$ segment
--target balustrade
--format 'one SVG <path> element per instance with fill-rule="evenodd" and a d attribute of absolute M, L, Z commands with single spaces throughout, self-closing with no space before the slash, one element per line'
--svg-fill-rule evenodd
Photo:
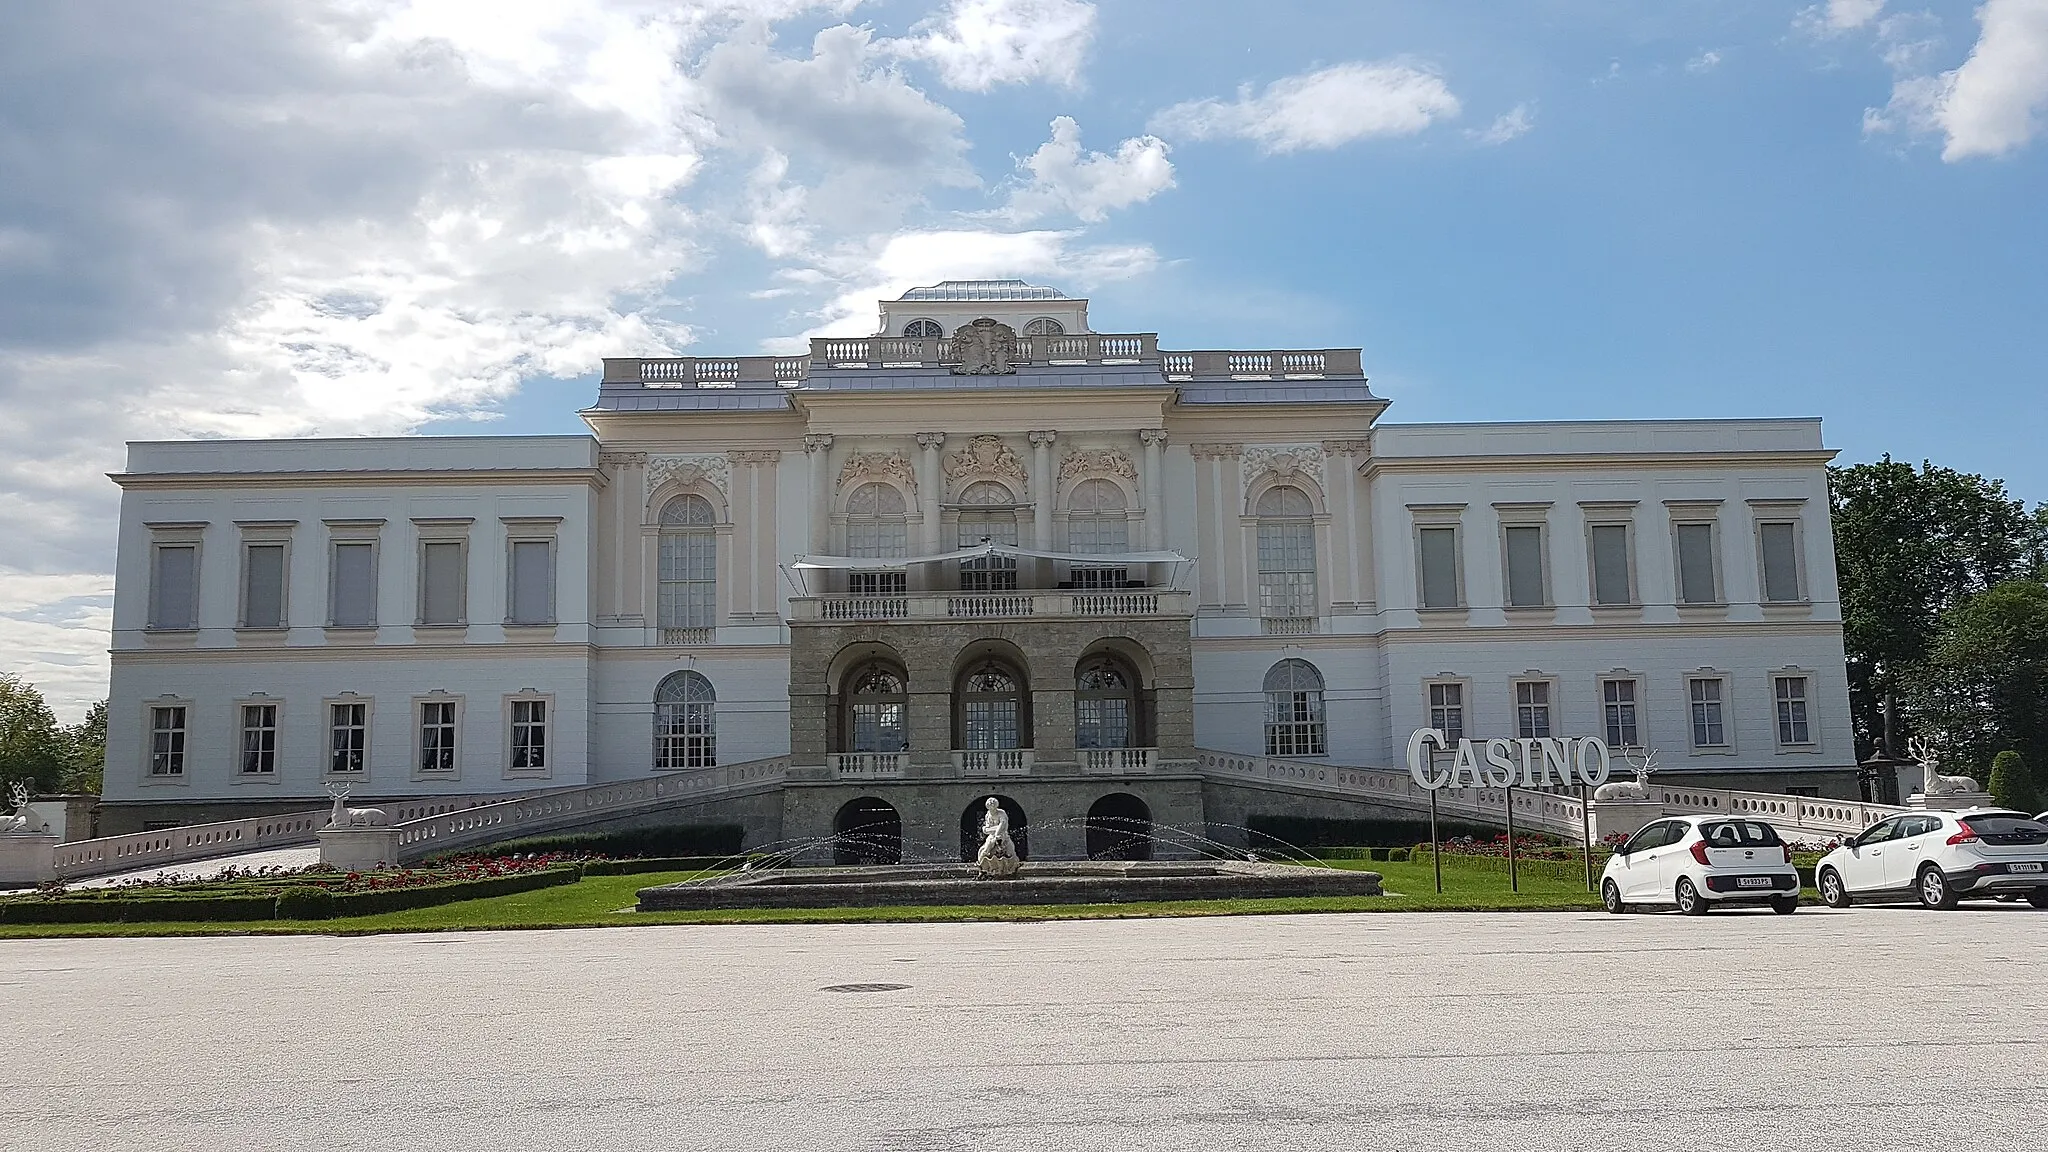
<path fill-rule="evenodd" d="M 955 773 L 963 777 L 1011 776 L 1029 775 L 1034 761 L 1034 749 L 980 749 L 974 750 L 953 750 L 952 756 Z"/>
<path fill-rule="evenodd" d="M 857 621 L 1058 618 L 1062 617 L 1117 618 L 1185 614 L 1189 612 L 1189 592 L 1157 589 L 1107 592 L 1048 591 L 907 593 L 894 595 L 836 594 L 791 599 L 793 622 L 838 622 Z"/>
<path fill-rule="evenodd" d="M 834 774 L 841 778 L 864 779 L 891 779 L 904 777 L 909 754 L 902 752 L 852 752 L 829 754 L 828 759 Z"/>
<path fill-rule="evenodd" d="M 1152 773 L 1157 763 L 1157 748 L 1106 748 L 1102 749 L 1080 749 L 1078 753 L 1083 773 L 1115 775 Z"/>

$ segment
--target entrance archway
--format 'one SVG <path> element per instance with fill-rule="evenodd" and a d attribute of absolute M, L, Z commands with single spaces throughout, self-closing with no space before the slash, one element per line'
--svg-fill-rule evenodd
<path fill-rule="evenodd" d="M 1120 792 L 1102 796 L 1090 806 L 1086 823 L 1086 850 L 1089 859 L 1110 860 L 1149 860 L 1152 856 L 1152 822 L 1149 807 L 1138 796 Z"/>
<path fill-rule="evenodd" d="M 961 818 L 961 860 L 972 862 L 978 853 L 982 840 L 981 825 L 985 811 L 986 794 L 976 796 L 963 812 Z M 1030 859 L 1028 841 L 1028 819 L 1024 809 L 1011 797 L 997 794 L 996 799 L 1009 818 L 1009 832 L 1021 861 Z"/>
<path fill-rule="evenodd" d="M 834 842 L 834 863 L 843 865 L 900 864 L 902 852 L 902 832 L 900 815 L 892 805 L 878 797 L 864 796 L 845 803 L 834 817 L 833 830 L 838 839 Z"/>

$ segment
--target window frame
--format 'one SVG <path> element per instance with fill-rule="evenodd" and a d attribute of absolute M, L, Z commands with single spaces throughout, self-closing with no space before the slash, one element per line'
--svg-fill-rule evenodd
<path fill-rule="evenodd" d="M 1755 554 L 1758 603 L 1767 609 L 1809 607 L 1812 601 L 1805 545 L 1804 501 L 1759 501 L 1749 501 Z M 1784 526 L 1790 529 L 1792 575 L 1795 585 L 1793 598 L 1779 599 L 1770 597 L 1768 557 L 1766 553 L 1765 530 L 1773 526 Z"/>
<path fill-rule="evenodd" d="M 381 534 L 384 520 L 329 520 L 324 522 L 327 528 L 327 590 L 324 626 L 331 631 L 369 631 L 380 627 L 382 614 L 380 610 L 382 561 Z M 345 546 L 365 546 L 369 548 L 368 589 L 368 621 L 360 623 L 342 623 L 338 615 L 341 569 L 338 550 Z"/>
<path fill-rule="evenodd" d="M 1623 670 L 1615 670 L 1597 676 L 1596 697 L 1598 703 L 1602 738 L 1615 750 L 1638 750 L 1647 748 L 1647 742 L 1644 738 L 1645 722 L 1645 677 Z M 1609 717 L 1609 709 L 1625 706 L 1629 711 L 1628 726 L 1634 729 L 1636 740 L 1632 742 L 1616 739 L 1621 730 Z M 1630 697 L 1627 701 L 1609 700 L 1608 686 L 1626 684 L 1630 686 Z"/>
<path fill-rule="evenodd" d="M 1545 501 L 1496 502 L 1492 506 L 1497 524 L 1496 541 L 1499 552 L 1502 608 L 1509 612 L 1535 613 L 1554 609 L 1556 605 L 1555 578 L 1551 554 L 1554 541 L 1549 521 L 1552 503 Z M 1514 531 L 1536 531 L 1538 598 L 1534 603 L 1515 604 L 1511 542 Z"/>
<path fill-rule="evenodd" d="M 373 768 L 375 696 L 347 692 L 322 700 L 322 765 L 320 774 L 323 779 L 355 781 L 369 780 Z M 362 707 L 360 767 L 348 770 L 335 770 L 335 733 L 345 726 L 336 723 L 335 708 L 350 705 Z M 353 728 L 358 726 L 351 724 L 345 727 Z"/>
<path fill-rule="evenodd" d="M 1511 680 L 1511 695 L 1517 738 L 1550 738 L 1558 733 L 1557 717 L 1559 713 L 1558 682 L 1557 678 L 1531 673 L 1526 673 Z M 1523 722 L 1525 709 L 1542 709 L 1543 732 L 1525 731 Z M 1524 703 L 1524 688 L 1542 688 L 1542 699 L 1540 703 Z"/>
<path fill-rule="evenodd" d="M 505 626 L 517 628 L 549 628 L 559 623 L 558 601 L 560 556 L 558 542 L 554 533 L 541 534 L 528 531 L 508 533 L 505 546 L 506 579 L 505 584 Z M 547 551 L 545 605 L 542 620 L 517 619 L 517 606 L 520 589 L 517 562 L 518 551 L 521 545 L 545 547 Z"/>
<path fill-rule="evenodd" d="M 277 765 L 279 748 L 283 745 L 282 732 L 285 711 L 282 700 L 263 696 L 254 696 L 237 700 L 235 704 L 235 762 L 230 778 L 241 783 L 275 783 L 279 775 Z M 269 748 L 255 750 L 260 753 L 268 752 L 269 768 L 252 771 L 247 767 L 247 758 L 252 750 L 247 747 L 252 728 L 248 721 L 250 709 L 269 709 Z"/>
<path fill-rule="evenodd" d="M 239 547 L 240 566 L 237 593 L 236 627 L 238 631 L 265 633 L 287 631 L 291 625 L 292 549 L 291 528 L 287 525 L 243 524 Z M 279 548 L 279 586 L 277 590 L 277 620 L 275 624 L 254 624 L 249 619 L 253 570 L 250 553 L 257 548 Z"/>
<path fill-rule="evenodd" d="M 724 548 L 720 541 L 728 526 L 722 518 L 721 505 L 698 491 L 676 491 L 655 508 L 655 546 L 653 591 L 655 624 L 661 632 L 707 630 L 718 628 L 723 604 L 720 569 Z M 667 510 L 689 500 L 700 502 L 708 515 L 704 521 L 669 521 Z M 678 553 L 675 566 L 685 576 L 673 579 L 668 577 L 671 542 Z M 691 589 L 709 589 L 701 600 Z M 701 570 L 709 574 L 701 578 L 688 574 Z"/>
<path fill-rule="evenodd" d="M 1280 620 L 1310 620 L 1322 616 L 1321 545 L 1315 494 L 1301 484 L 1280 483 L 1267 486 L 1252 498 L 1252 561 L 1258 589 L 1258 618 Z M 1299 495 L 1308 507 L 1304 515 L 1265 514 L 1258 509 L 1270 498 L 1283 499 L 1277 495 L 1285 490 Z M 1292 562 L 1289 557 L 1300 550 L 1294 545 L 1305 538 L 1307 548 L 1307 564 L 1300 567 L 1269 567 L 1267 541 L 1270 532 L 1277 545 L 1273 550 L 1275 565 Z M 1288 533 L 1294 539 L 1282 539 L 1282 532 Z"/>
<path fill-rule="evenodd" d="M 530 690 L 523 690 L 503 696 L 501 719 L 503 776 L 507 779 L 547 779 L 552 777 L 558 744 L 556 739 L 558 720 L 554 694 Z M 542 763 L 540 767 L 515 767 L 515 754 L 519 745 L 517 729 L 522 724 L 531 725 L 536 723 L 541 726 L 540 746 Z M 519 720 L 519 705 L 539 704 L 542 712 L 538 720 Z"/>
<path fill-rule="evenodd" d="M 155 633 L 196 633 L 201 627 L 203 544 L 196 533 L 192 535 L 160 536 L 152 539 L 150 557 L 150 583 L 146 630 Z M 162 555 L 169 550 L 188 550 L 191 554 L 191 571 L 184 624 L 163 624 L 164 593 L 162 571 Z"/>
<path fill-rule="evenodd" d="M 141 748 L 140 783 L 145 786 L 182 785 L 190 782 L 191 774 L 189 770 L 193 754 L 193 702 L 189 699 L 170 694 L 142 702 L 144 740 Z M 165 772 L 156 772 L 157 753 L 158 732 L 177 733 L 176 749 L 167 749 L 164 755 L 176 757 L 175 765 L 168 765 Z M 157 723 L 158 709 L 179 712 L 178 723 L 175 728 L 158 728 Z"/>
<path fill-rule="evenodd" d="M 659 772 L 693 771 L 716 767 L 718 763 L 717 739 L 718 715 L 716 687 L 709 678 L 695 669 L 681 669 L 670 673 L 657 682 L 654 693 L 651 762 L 653 770 Z M 705 700 L 691 700 L 686 693 L 681 700 L 667 701 L 662 700 L 662 689 L 673 678 L 684 684 L 701 683 L 710 698 Z M 681 720 L 679 729 L 672 732 L 664 727 L 665 709 L 674 709 Z M 663 759 L 670 740 L 681 752 L 674 762 L 664 763 Z M 706 716 L 702 731 L 691 731 L 692 716 Z"/>
<path fill-rule="evenodd" d="M 1733 677 L 1723 671 L 1704 668 L 1684 673 L 1684 701 L 1689 755 L 1732 755 L 1736 753 L 1736 735 L 1732 694 Z M 1718 704 L 1722 743 L 1699 743 L 1695 709 L 1702 703 Z M 1692 687 L 1698 682 L 1714 682 L 1719 688 L 1718 700 L 1713 701 L 1695 701 Z"/>
<path fill-rule="evenodd" d="M 1450 506 L 1410 506 L 1411 522 L 1411 546 L 1414 556 L 1414 592 L 1416 608 L 1420 613 L 1465 611 L 1469 605 L 1465 569 L 1463 519 L 1464 505 Z M 1424 532 L 1447 530 L 1451 532 L 1453 602 L 1449 604 L 1433 604 L 1429 602 L 1424 541 Z"/>
<path fill-rule="evenodd" d="M 413 696 L 409 702 L 412 725 L 411 774 L 414 780 L 458 780 L 461 776 L 466 737 L 465 728 L 466 697 L 438 690 L 429 693 Z M 425 768 L 427 722 L 424 709 L 429 705 L 451 707 L 451 718 L 448 754 L 449 768 Z"/>
<path fill-rule="evenodd" d="M 1298 657 L 1286 657 L 1269 666 L 1262 678 L 1262 745 L 1268 756 L 1280 758 L 1314 758 L 1329 756 L 1328 679 L 1314 662 Z M 1270 686 L 1273 677 L 1282 667 L 1291 664 L 1304 667 L 1314 675 L 1315 687 L 1275 689 Z"/>
<path fill-rule="evenodd" d="M 1472 730 L 1471 719 L 1472 682 L 1468 678 L 1454 677 L 1431 677 L 1422 681 L 1425 726 L 1443 732 L 1451 744 L 1468 737 Z M 1459 723 L 1455 731 L 1439 721 L 1440 709 L 1448 719 L 1450 709 L 1455 709 Z M 1457 702 L 1438 703 L 1439 689 L 1456 689 Z"/>
<path fill-rule="evenodd" d="M 1819 750 L 1820 739 L 1813 715 L 1813 689 L 1816 678 L 1811 671 L 1799 668 L 1784 668 L 1769 673 L 1772 707 L 1772 730 L 1778 749 L 1791 752 L 1809 752 Z M 1806 738 L 1802 740 L 1788 740 L 1784 738 L 1788 722 L 1785 715 L 1787 703 L 1797 705 L 1802 717 L 1793 723 L 1806 728 Z M 1782 695 L 1784 683 L 1795 680 L 1801 683 L 1801 693 L 1796 699 Z"/>
<path fill-rule="evenodd" d="M 1635 501 L 1582 501 L 1580 507 L 1583 522 L 1587 581 L 1587 600 L 1589 608 L 1595 612 L 1625 612 L 1642 609 L 1643 605 L 1641 588 Z M 1623 534 L 1623 556 L 1626 584 L 1624 601 L 1602 602 L 1600 598 L 1599 559 L 1596 530 L 1601 528 L 1620 528 Z"/>
<path fill-rule="evenodd" d="M 1725 608 L 1729 602 L 1724 559 L 1724 532 L 1720 522 L 1720 501 L 1666 501 L 1671 550 L 1673 605 L 1680 610 L 1708 610 Z M 1711 595 L 1704 599 L 1693 599 L 1688 596 L 1685 571 L 1684 529 L 1703 527 L 1707 530 L 1707 577 L 1712 583 Z"/>

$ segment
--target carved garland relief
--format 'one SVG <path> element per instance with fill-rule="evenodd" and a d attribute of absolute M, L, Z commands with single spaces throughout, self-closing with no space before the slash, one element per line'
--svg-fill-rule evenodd
<path fill-rule="evenodd" d="M 1127 453 L 1118 448 L 1080 449 L 1064 457 L 1058 477 L 1061 484 L 1082 476 L 1116 476 L 1135 483 L 1138 479 L 1137 469 Z"/>
<path fill-rule="evenodd" d="M 729 466 L 727 458 L 722 455 L 695 455 L 691 456 L 649 456 L 647 466 L 648 483 L 650 494 L 672 479 L 686 487 L 702 482 L 711 485 L 722 495 L 727 494 Z"/>
<path fill-rule="evenodd" d="M 1242 474 L 1245 493 L 1249 493 L 1256 482 L 1271 472 L 1277 482 L 1288 483 L 1303 477 L 1321 485 L 1324 453 L 1320 444 L 1247 447 L 1242 452 Z"/>
<path fill-rule="evenodd" d="M 1020 497 L 1027 492 L 1026 472 L 1023 464 L 1014 452 L 1000 437 L 993 435 L 978 435 L 970 438 L 964 448 L 945 459 L 943 470 L 955 493 L 975 480 L 990 479 L 1006 481 Z"/>
<path fill-rule="evenodd" d="M 846 460 L 839 477 L 838 484 L 842 492 L 868 482 L 894 482 L 914 497 L 917 490 L 915 471 L 910 461 L 899 453 L 856 453 Z"/>

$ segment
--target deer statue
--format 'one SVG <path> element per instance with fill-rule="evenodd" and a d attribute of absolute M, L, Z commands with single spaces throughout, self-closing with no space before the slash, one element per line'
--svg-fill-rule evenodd
<path fill-rule="evenodd" d="M 324 787 L 334 801 L 328 827 L 380 827 L 387 824 L 387 815 L 381 808 L 349 808 L 345 803 L 349 789 L 345 784 L 338 789 L 330 784 Z"/>
<path fill-rule="evenodd" d="M 1909 754 L 1922 765 L 1923 773 L 1922 794 L 1929 796 L 1960 793 L 1976 793 L 1982 791 L 1978 781 L 1971 777 L 1942 775 L 1939 771 L 1939 764 L 1937 751 L 1931 742 L 1916 736 L 1909 741 Z"/>
<path fill-rule="evenodd" d="M 1622 754 L 1624 762 L 1635 768 L 1635 781 L 1612 781 L 1601 785 L 1595 790 L 1594 799 L 1599 801 L 1622 800 L 1644 801 L 1652 798 L 1649 783 L 1650 774 L 1656 767 L 1656 753 L 1653 749 L 1645 752 L 1640 760 L 1632 759 L 1625 748 Z"/>
<path fill-rule="evenodd" d="M 15 781 L 9 791 L 9 797 L 15 812 L 12 816 L 0 817 L 0 833 L 40 833 L 48 830 L 48 823 L 29 804 L 29 790 L 25 782 Z"/>

